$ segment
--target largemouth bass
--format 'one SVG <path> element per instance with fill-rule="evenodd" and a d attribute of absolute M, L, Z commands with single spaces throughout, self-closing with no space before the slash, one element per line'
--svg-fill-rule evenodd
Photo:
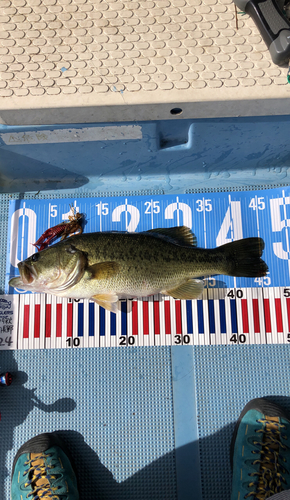
<path fill-rule="evenodd" d="M 74 299 L 92 299 L 107 310 L 117 312 L 119 299 L 143 297 L 159 293 L 182 299 L 195 299 L 202 294 L 204 283 L 201 277 L 219 274 L 240 277 L 262 277 L 267 273 L 268 267 L 261 257 L 264 247 L 264 241 L 260 238 L 256 237 L 235 241 L 213 249 L 198 249 L 195 235 L 185 226 L 166 229 L 156 229 L 138 233 L 107 232 L 82 234 L 73 236 L 33 255 L 18 264 L 20 276 L 9 281 L 10 286 L 34 292 L 42 292 Z"/>

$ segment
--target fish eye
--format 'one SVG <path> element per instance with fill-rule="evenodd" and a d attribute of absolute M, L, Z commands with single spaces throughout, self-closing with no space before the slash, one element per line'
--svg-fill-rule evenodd
<path fill-rule="evenodd" d="M 39 253 L 36 253 L 32 255 L 31 260 L 34 262 L 38 261 L 40 257 Z"/>

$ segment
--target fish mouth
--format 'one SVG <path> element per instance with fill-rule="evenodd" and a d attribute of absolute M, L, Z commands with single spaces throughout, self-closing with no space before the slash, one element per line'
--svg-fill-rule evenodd
<path fill-rule="evenodd" d="M 23 284 L 27 285 L 31 284 L 36 276 L 35 277 L 35 272 L 33 268 L 26 263 L 24 262 L 20 262 L 18 265 L 18 267 L 21 277 Z"/>
<path fill-rule="evenodd" d="M 21 288 L 21 287 L 23 284 L 22 278 L 20 277 L 16 277 L 9 280 L 9 286 L 13 287 L 14 288 Z"/>

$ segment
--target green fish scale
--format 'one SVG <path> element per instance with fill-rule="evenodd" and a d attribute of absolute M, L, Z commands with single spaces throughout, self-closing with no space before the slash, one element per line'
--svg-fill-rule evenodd
<path fill-rule="evenodd" d="M 165 238 L 139 233 L 95 233 L 86 235 L 70 237 L 69 242 L 77 248 L 87 254 L 88 267 L 100 262 L 117 262 L 120 266 L 119 272 L 110 278 L 96 280 L 91 280 L 89 272 L 85 274 L 78 284 L 72 288 L 76 290 L 84 287 L 88 290 L 97 288 L 104 293 L 111 292 L 138 295 L 138 291 L 154 293 L 163 290 L 170 289 L 190 278 L 222 272 L 225 260 L 221 252 L 214 249 L 210 250 L 181 246 L 170 242 Z"/>

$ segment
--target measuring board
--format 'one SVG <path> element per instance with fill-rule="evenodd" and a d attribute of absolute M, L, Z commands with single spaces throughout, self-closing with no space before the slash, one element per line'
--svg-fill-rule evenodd
<path fill-rule="evenodd" d="M 286 187 L 266 191 L 152 196 L 132 197 L 63 199 L 47 200 L 14 200 L 10 201 L 6 274 L 6 295 L 0 298 L 0 349 L 31 349 L 65 347 L 173 345 L 243 344 L 284 343 L 290 342 L 290 188 Z M 159 295 L 143 299 L 122 301 L 120 311 L 116 314 L 108 312 L 90 300 L 75 301 L 43 294 L 33 294 L 9 287 L 8 282 L 10 278 L 18 275 L 17 263 L 35 252 L 33 244 L 45 230 L 67 219 L 72 212 L 71 206 L 77 211 L 86 214 L 84 232 L 119 230 L 132 232 L 185 224 L 196 234 L 199 247 L 210 248 L 235 240 L 252 236 L 261 236 L 265 242 L 263 257 L 269 267 L 269 273 L 263 278 L 237 278 L 225 276 L 213 276 L 205 278 L 205 291 L 199 300 L 177 300 Z"/>

